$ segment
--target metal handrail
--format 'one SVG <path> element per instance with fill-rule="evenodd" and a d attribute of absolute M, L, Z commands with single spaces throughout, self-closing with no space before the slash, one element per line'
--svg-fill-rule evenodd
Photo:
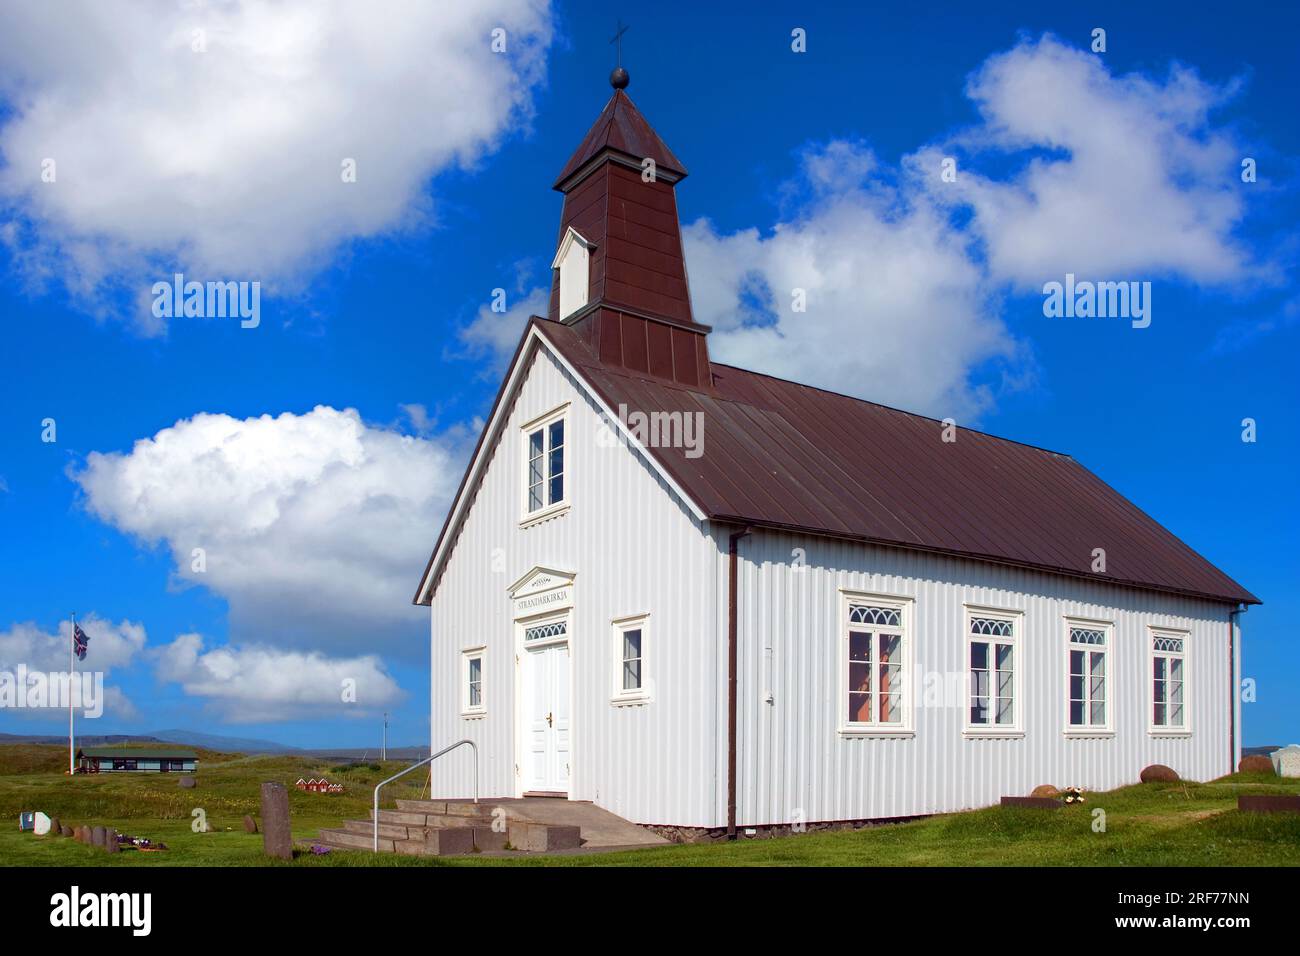
<path fill-rule="evenodd" d="M 396 774 L 379 783 L 374 789 L 373 812 L 373 852 L 378 853 L 379 799 L 379 792 L 381 787 L 459 747 L 466 745 L 470 746 L 473 752 L 474 760 L 474 782 L 473 801 L 476 805 L 479 801 L 478 770 L 478 755 L 476 743 L 469 739 L 462 739 L 408 767 Z"/>

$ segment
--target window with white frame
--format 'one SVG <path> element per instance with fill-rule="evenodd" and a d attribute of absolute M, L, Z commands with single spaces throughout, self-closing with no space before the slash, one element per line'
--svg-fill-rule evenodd
<path fill-rule="evenodd" d="M 1151 727 L 1153 731 L 1184 732 L 1187 726 L 1184 686 L 1185 682 L 1187 640 L 1189 636 L 1186 632 L 1151 629 L 1152 688 L 1151 711 Z"/>
<path fill-rule="evenodd" d="M 617 620 L 613 623 L 614 651 L 614 680 L 613 699 L 614 703 L 641 702 L 649 699 L 649 687 L 645 670 L 645 642 L 648 629 L 648 615 Z"/>
<path fill-rule="evenodd" d="M 485 649 L 480 647 L 463 650 L 462 655 L 462 716 L 471 717 L 482 716 L 486 712 L 484 695 L 483 668 Z"/>
<path fill-rule="evenodd" d="M 842 695 L 840 705 L 844 732 L 898 731 L 910 728 L 910 702 L 907 690 L 907 656 L 910 652 L 907 620 L 908 602 L 896 599 L 853 594 L 846 595 L 842 650 Z"/>
<path fill-rule="evenodd" d="M 1111 728 L 1110 673 L 1110 651 L 1113 640 L 1113 627 L 1110 623 L 1067 620 L 1068 658 L 1068 728 L 1073 731 L 1105 731 Z"/>
<path fill-rule="evenodd" d="M 973 732 L 1016 732 L 1020 729 L 1019 675 L 1022 664 L 1019 651 L 1021 614 L 968 607 L 966 611 L 967 656 L 969 670 L 967 728 Z"/>
<path fill-rule="evenodd" d="M 567 425 L 567 406 L 529 424 L 524 429 L 525 480 L 524 519 L 536 517 L 558 510 L 567 503 L 566 457 Z"/>

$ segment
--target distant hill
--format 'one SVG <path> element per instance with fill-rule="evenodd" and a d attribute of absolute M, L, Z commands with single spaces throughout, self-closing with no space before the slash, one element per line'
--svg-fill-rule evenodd
<path fill-rule="evenodd" d="M 155 730 L 145 734 L 76 735 L 77 746 L 109 746 L 121 744 L 160 743 L 173 743 L 227 753 L 283 755 L 305 755 L 351 762 L 378 759 L 379 747 L 361 748 L 300 748 L 262 739 L 225 736 L 184 729 Z M 56 735 L 28 735 L 0 733 L 0 744 L 33 744 L 66 745 L 68 737 Z M 429 753 L 428 746 L 408 747 L 390 746 L 387 753 L 390 760 L 418 760 Z"/>
<path fill-rule="evenodd" d="M 235 752 L 251 754 L 283 754 L 302 753 L 299 749 L 271 741 L 249 738 L 230 737 L 180 729 L 170 729 L 141 734 L 119 734 L 101 735 L 77 734 L 75 743 L 79 746 L 96 746 L 143 743 L 172 743 L 198 747 L 221 752 Z M 67 744 L 67 737 L 63 735 L 25 735 L 0 733 L 0 744 Z"/>
<path fill-rule="evenodd" d="M 163 738 L 146 735 L 77 735 L 76 740 L 77 745 L 97 746 L 134 743 L 158 743 L 165 742 Z M 67 744 L 67 736 L 45 735 L 25 735 L 0 733 L 0 744 Z"/>
<path fill-rule="evenodd" d="M 160 740 L 224 752 L 239 752 L 249 754 L 283 754 L 302 753 L 301 749 L 276 742 L 261 739 L 232 737 L 181 729 L 168 729 L 151 732 L 151 737 Z"/>

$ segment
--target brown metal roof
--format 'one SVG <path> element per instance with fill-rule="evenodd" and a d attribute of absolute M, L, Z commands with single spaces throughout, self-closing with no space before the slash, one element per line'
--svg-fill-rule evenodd
<path fill-rule="evenodd" d="M 535 318 L 536 326 L 611 409 L 702 414 L 703 455 L 692 460 L 681 447 L 647 449 L 685 493 L 713 520 L 785 529 L 959 555 L 1129 585 L 1235 602 L 1260 603 L 1256 598 L 1070 456 L 961 428 L 955 442 L 942 442 L 942 423 L 933 419 L 714 362 L 712 388 L 701 392 L 602 363 L 572 327 Z M 1095 548 L 1106 550 L 1106 574 L 1091 572 Z"/>
<path fill-rule="evenodd" d="M 618 90 L 614 94 L 555 182 L 554 188 L 560 189 L 562 184 L 589 161 L 605 150 L 611 150 L 627 157 L 639 165 L 646 158 L 654 159 L 657 171 L 668 171 L 680 178 L 686 176 L 686 169 L 644 118 L 624 91 Z"/>

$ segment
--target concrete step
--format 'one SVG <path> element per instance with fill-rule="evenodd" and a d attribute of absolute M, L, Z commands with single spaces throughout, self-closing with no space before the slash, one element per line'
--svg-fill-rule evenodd
<path fill-rule="evenodd" d="M 452 828 L 433 828 L 426 830 L 421 838 L 395 841 L 394 846 L 397 853 L 406 855 L 441 856 L 465 854 L 475 852 L 474 829 L 466 827 L 454 827 Z"/>
<path fill-rule="evenodd" d="M 486 815 L 466 815 L 399 810 L 390 810 L 380 809 L 378 819 L 381 824 L 422 827 L 427 826 L 491 826 L 492 818 Z"/>
<path fill-rule="evenodd" d="M 377 814 L 378 821 L 382 824 L 387 824 L 407 826 L 425 826 L 427 822 L 427 814 L 420 812 L 409 812 L 398 810 L 392 810 L 380 809 Z M 371 819 L 375 815 L 373 809 L 370 813 Z"/>
<path fill-rule="evenodd" d="M 496 804 L 490 799 L 481 799 L 477 804 L 471 800 L 416 800 L 398 799 L 396 803 L 399 810 L 408 812 L 455 816 L 490 816 L 492 809 Z"/>
<path fill-rule="evenodd" d="M 543 853 L 667 844 L 665 839 L 586 801 L 534 797 L 530 798 L 486 798 L 476 803 L 471 800 L 397 800 L 397 810 L 379 810 L 380 851 L 422 855 L 447 855 L 452 853 L 513 851 L 523 853 Z M 342 848 L 367 850 L 371 848 L 372 825 L 368 819 L 346 821 L 341 828 L 321 831 L 321 843 Z"/>
<path fill-rule="evenodd" d="M 316 843 L 342 849 L 373 850 L 372 837 L 342 829 L 321 829 Z M 395 844 L 394 839 L 386 839 L 381 837 L 379 841 L 379 852 L 394 852 Z"/>
<path fill-rule="evenodd" d="M 380 821 L 379 828 L 379 834 L 381 838 L 386 839 L 404 840 L 410 838 L 409 829 L 421 829 L 421 827 L 410 828 L 406 826 L 387 823 Z M 342 828 L 349 832 L 367 835 L 373 835 L 373 823 L 369 820 L 345 820 Z"/>
<path fill-rule="evenodd" d="M 580 827 L 571 825 L 554 825 L 518 821 L 509 823 L 509 841 L 512 847 L 518 850 L 533 852 L 546 852 L 564 849 L 572 849 L 581 846 Z"/>
<path fill-rule="evenodd" d="M 452 826 L 403 826 L 381 823 L 379 830 L 381 850 L 386 843 L 428 844 L 431 840 L 436 846 L 461 844 L 446 841 L 465 840 L 460 834 L 452 834 L 445 839 L 439 836 L 440 831 L 449 830 L 468 831 L 470 844 L 474 850 L 504 850 L 510 841 L 510 833 L 494 830 L 489 825 L 472 825 L 463 821 L 467 818 L 453 818 L 462 821 Z M 346 820 L 341 830 L 328 832 L 341 832 L 351 837 L 361 837 L 366 841 L 364 849 L 371 849 L 374 831 L 369 820 Z M 398 852 L 416 853 L 414 846 L 399 847 Z M 545 841 L 536 835 L 531 841 L 533 846 L 544 845 Z"/>

